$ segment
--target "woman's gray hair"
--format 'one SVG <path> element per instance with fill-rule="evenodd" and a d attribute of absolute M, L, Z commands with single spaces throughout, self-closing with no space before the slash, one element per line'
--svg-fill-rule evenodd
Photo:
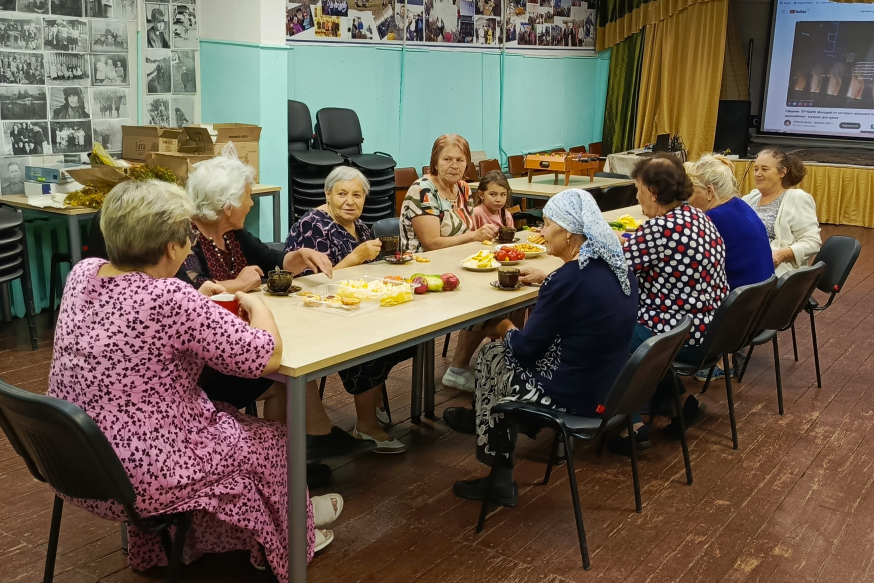
<path fill-rule="evenodd" d="M 358 170 L 349 166 L 338 166 L 330 172 L 325 181 L 325 190 L 326 194 L 330 194 L 337 183 L 354 180 L 358 180 L 363 188 L 365 197 L 369 194 L 370 184 L 366 177 Z"/>
<path fill-rule="evenodd" d="M 189 176 L 187 184 L 188 194 L 195 206 L 194 217 L 207 222 L 213 222 L 219 220 L 221 212 L 229 208 L 239 208 L 247 186 L 254 185 L 255 170 L 238 159 L 220 156 L 194 164 L 195 169 Z"/>
<path fill-rule="evenodd" d="M 166 252 L 168 243 L 184 245 L 191 231 L 191 219 L 195 208 L 183 189 L 173 184 L 155 180 L 139 182 L 127 181 L 117 185 L 107 195 L 101 210 L 100 227 L 105 240 L 108 258 L 116 267 L 141 268 L 157 264 Z"/>

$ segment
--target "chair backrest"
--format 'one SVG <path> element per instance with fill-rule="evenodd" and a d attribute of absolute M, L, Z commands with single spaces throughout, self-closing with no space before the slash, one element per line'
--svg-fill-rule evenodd
<path fill-rule="evenodd" d="M 423 166 L 422 169 L 422 175 L 430 174 L 430 170 L 431 170 L 430 166 Z"/>
<path fill-rule="evenodd" d="M 20 226 L 23 222 L 23 215 L 20 210 L 7 204 L 3 204 L 0 210 L 0 231 L 4 231 L 10 229 Z"/>
<path fill-rule="evenodd" d="M 409 188 L 419 177 L 414 167 L 406 167 L 404 168 L 395 168 L 394 172 L 395 178 L 395 184 L 396 188 Z"/>
<path fill-rule="evenodd" d="M 98 210 L 92 219 L 90 223 L 87 242 L 83 255 L 86 257 L 96 257 L 108 260 L 105 240 L 100 227 L 100 219 L 102 210 Z"/>
<path fill-rule="evenodd" d="M 495 171 L 501 172 L 500 162 L 496 159 L 490 159 L 486 160 L 479 161 L 479 177 L 485 176 L 488 172 Z"/>
<path fill-rule="evenodd" d="M 800 268 L 787 273 L 779 278 L 775 291 L 759 324 L 757 333 L 763 330 L 783 330 L 791 326 L 797 316 L 802 310 L 825 272 L 826 268 L 825 263 L 819 262 L 812 266 Z"/>
<path fill-rule="evenodd" d="M 597 142 L 595 143 L 590 143 L 588 147 L 588 152 L 595 155 L 600 156 L 602 155 L 602 142 Z"/>
<path fill-rule="evenodd" d="M 372 229 L 372 233 L 375 238 L 386 236 L 400 236 L 400 219 L 397 217 L 387 218 L 381 219 L 374 224 Z"/>
<path fill-rule="evenodd" d="M 577 146 L 569 148 L 568 151 L 570 153 L 587 153 L 587 151 L 586 146 L 580 145 L 581 146 Z"/>
<path fill-rule="evenodd" d="M 288 100 L 287 104 L 288 110 L 288 151 L 305 151 L 311 149 L 311 144 L 313 136 L 312 122 L 310 112 L 308 106 L 300 101 Z"/>
<path fill-rule="evenodd" d="M 637 204 L 637 187 L 633 184 L 609 187 L 603 190 L 603 194 L 597 200 L 600 210 L 604 212 L 632 206 Z"/>
<path fill-rule="evenodd" d="M 648 339 L 640 345 L 620 372 L 613 384 L 605 400 L 603 418 L 609 419 L 617 415 L 631 415 L 640 412 L 652 397 L 658 385 L 682 347 L 692 326 L 692 318 L 687 316 L 672 330 Z"/>
<path fill-rule="evenodd" d="M 525 155 L 515 155 L 513 156 L 508 156 L 508 173 L 515 177 L 519 177 L 528 174 L 524 166 L 525 162 Z"/>
<path fill-rule="evenodd" d="M 861 246 L 858 240 L 852 237 L 844 236 L 832 236 L 825 241 L 814 259 L 814 263 L 821 262 L 825 264 L 826 269 L 817 286 L 820 291 L 834 295 L 840 291 L 849 275 L 861 251 Z"/>
<path fill-rule="evenodd" d="M 746 345 L 755 332 L 761 329 L 760 324 L 761 318 L 766 311 L 770 300 L 777 284 L 777 277 L 774 275 L 760 283 L 735 288 L 721 304 L 709 324 L 701 345 L 705 361 L 726 354 L 736 352 Z"/>
<path fill-rule="evenodd" d="M 468 182 L 476 182 L 480 179 L 476 167 L 471 161 L 467 166 L 464 176 L 464 180 Z"/>
<path fill-rule="evenodd" d="M 608 172 L 595 172 L 595 177 L 609 178 L 616 179 L 630 179 L 630 176 L 624 174 Z"/>
<path fill-rule="evenodd" d="M 69 497 L 94 500 L 115 500 L 132 512 L 135 499 L 135 492 L 127 474 L 111 445 L 93 420 L 80 409 L 71 403 L 18 389 L 0 380 L 0 412 L 3 428 L 17 453 L 23 456 L 34 477 L 46 482 L 55 490 Z"/>
<path fill-rule="evenodd" d="M 316 133 L 320 149 L 328 149 L 344 155 L 360 154 L 362 151 L 361 146 L 364 140 L 358 116 L 353 110 L 344 108 L 323 108 L 316 113 Z"/>

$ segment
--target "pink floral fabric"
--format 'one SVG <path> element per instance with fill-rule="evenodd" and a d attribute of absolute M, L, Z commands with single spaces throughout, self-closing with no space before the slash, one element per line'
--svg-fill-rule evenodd
<path fill-rule="evenodd" d="M 136 510 L 144 516 L 193 511 L 186 549 L 186 563 L 204 553 L 243 549 L 250 551 L 252 565 L 263 567 L 267 560 L 281 583 L 288 582 L 286 432 L 282 424 L 246 416 L 224 405 L 213 405 L 196 383 L 204 364 L 226 374 L 255 379 L 267 364 L 275 345 L 272 335 L 252 327 L 176 278 L 156 279 L 139 271 L 111 278 L 96 276 L 104 260 L 87 258 L 76 265 L 67 282 L 57 326 L 48 395 L 76 404 L 96 422 L 118 455 L 137 493 Z M 167 562 L 158 537 L 129 528 L 129 563 L 138 571 Z M 113 502 L 73 500 L 69 501 L 108 520 L 125 520 L 121 506 Z M 308 559 L 312 558 L 315 538 L 312 508 L 308 500 Z"/>

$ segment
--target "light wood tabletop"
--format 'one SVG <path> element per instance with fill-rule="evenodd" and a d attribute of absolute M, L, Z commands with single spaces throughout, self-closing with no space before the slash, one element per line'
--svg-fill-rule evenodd
<path fill-rule="evenodd" d="M 551 174 L 535 175 L 529 184 L 527 177 L 509 179 L 509 183 L 514 195 L 523 197 L 547 199 L 558 193 L 571 188 L 577 188 L 585 190 L 597 188 L 604 189 L 608 187 L 634 184 L 634 180 L 596 177 L 591 182 L 588 177 L 580 176 L 571 176 L 569 186 L 563 186 L 564 177 L 560 175 L 559 184 L 553 184 L 555 177 Z M 477 183 L 470 183 L 471 188 L 475 190 Z"/>

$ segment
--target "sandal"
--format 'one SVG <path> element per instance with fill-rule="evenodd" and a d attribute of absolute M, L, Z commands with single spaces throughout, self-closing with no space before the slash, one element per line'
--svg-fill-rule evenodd
<path fill-rule="evenodd" d="M 632 441 L 629 436 L 621 436 L 617 435 L 607 440 L 607 447 L 610 452 L 619 455 L 629 457 L 631 456 Z M 636 452 L 641 452 L 651 448 L 651 444 L 648 425 L 644 425 L 634 431 L 634 442 L 636 445 Z"/>
<path fill-rule="evenodd" d="M 699 402 L 694 396 L 689 396 L 683 406 L 682 411 L 684 427 L 687 430 L 701 419 L 706 412 L 706 405 Z M 680 439 L 680 426 L 675 417 L 662 431 L 664 436 L 671 439 Z"/>
<path fill-rule="evenodd" d="M 326 547 L 334 540 L 334 536 L 333 531 L 327 530 L 315 529 L 315 541 L 314 552 L 318 552 Z"/>
<path fill-rule="evenodd" d="M 313 511 L 314 523 L 317 528 L 331 524 L 337 519 L 342 511 L 344 503 L 343 498 L 338 494 L 334 493 L 325 495 L 312 497 L 311 500 Z"/>

